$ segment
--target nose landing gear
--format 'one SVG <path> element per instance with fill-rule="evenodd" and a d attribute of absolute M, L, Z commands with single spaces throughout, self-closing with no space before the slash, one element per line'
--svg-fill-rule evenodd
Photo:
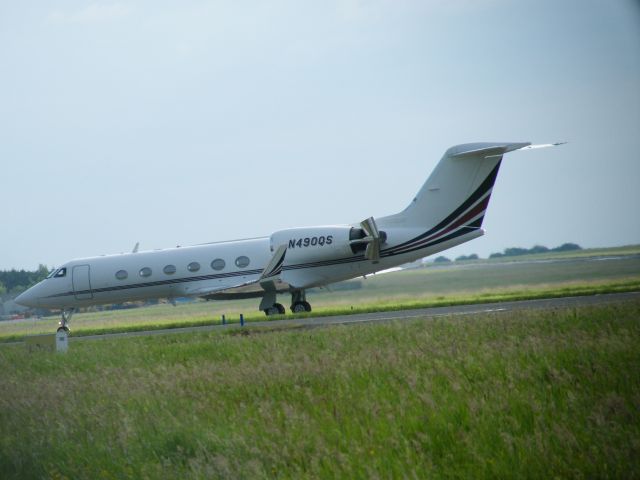
<path fill-rule="evenodd" d="M 74 307 L 67 309 L 63 309 L 61 313 L 62 318 L 59 322 L 59 326 L 57 332 L 63 331 L 68 334 L 70 332 L 69 323 L 72 316 L 75 311 Z"/>

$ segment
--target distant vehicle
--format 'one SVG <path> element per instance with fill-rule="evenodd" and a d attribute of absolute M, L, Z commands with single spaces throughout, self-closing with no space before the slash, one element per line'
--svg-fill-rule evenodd
<path fill-rule="evenodd" d="M 482 223 L 503 156 L 511 151 L 557 145 L 532 145 L 528 143 L 474 143 L 450 147 L 410 204 L 400 213 L 375 219 L 371 217 L 359 223 L 292 228 L 274 232 L 270 237 L 256 238 L 140 252 L 137 244 L 132 253 L 85 258 L 70 261 L 51 272 L 47 278 L 20 295 L 15 301 L 25 306 L 61 309 L 62 315 L 59 329 L 69 331 L 68 323 L 74 311 L 80 307 L 156 298 L 201 297 L 208 299 L 231 299 L 261 297 L 259 309 L 269 315 L 286 313 L 283 305 L 277 302 L 277 294 L 290 293 L 292 312 L 309 312 L 312 308 L 306 297 L 306 289 L 325 285 L 395 267 L 450 248 L 483 235 Z"/>

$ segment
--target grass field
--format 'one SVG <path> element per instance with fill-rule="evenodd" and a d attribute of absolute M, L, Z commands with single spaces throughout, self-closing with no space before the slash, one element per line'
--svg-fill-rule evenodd
<path fill-rule="evenodd" d="M 609 306 L 547 311 L 527 311 L 307 330 L 206 333 L 75 342 L 68 354 L 28 353 L 22 345 L 0 347 L 0 478 L 507 478 L 639 478 L 640 470 L 640 301 Z"/>
<path fill-rule="evenodd" d="M 350 282 L 358 289 L 342 290 L 338 285 L 333 292 L 315 290 L 308 293 L 315 315 L 343 314 L 385 309 L 399 309 L 494 301 L 640 290 L 640 256 L 635 254 L 635 247 L 591 251 L 590 257 L 583 252 L 576 258 L 557 258 L 553 261 L 542 260 L 536 255 L 527 256 L 516 262 L 472 262 L 441 267 L 436 266 L 372 276 Z M 223 314 L 237 323 L 240 312 L 249 320 L 264 319 L 264 314 L 257 311 L 258 299 L 228 302 L 198 302 L 178 306 L 162 305 L 126 310 L 80 313 L 72 318 L 73 335 L 105 332 L 217 323 Z M 47 318 L 0 322 L 0 341 L 14 340 L 28 334 L 54 332 L 58 318 Z M 281 295 L 279 299 L 285 306 L 289 303 L 289 295 Z"/>

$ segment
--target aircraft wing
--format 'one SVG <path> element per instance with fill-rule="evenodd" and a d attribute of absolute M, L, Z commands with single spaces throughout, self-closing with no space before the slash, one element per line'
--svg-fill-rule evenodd
<path fill-rule="evenodd" d="M 185 296 L 201 297 L 206 299 L 239 298 L 250 298 L 263 295 L 265 290 L 270 290 L 274 288 L 279 291 L 288 291 L 289 285 L 283 283 L 279 278 L 285 258 L 287 246 L 282 244 L 275 252 L 259 277 L 249 280 L 242 280 L 235 284 L 214 285 L 198 287 L 184 292 Z"/>
<path fill-rule="evenodd" d="M 290 286 L 288 283 L 281 281 L 270 282 L 266 285 L 262 282 L 256 282 L 235 287 L 230 287 L 209 293 L 204 295 L 200 295 L 200 297 L 209 300 L 231 300 L 255 298 L 260 298 L 264 296 L 266 290 L 273 290 L 277 293 L 285 293 L 290 291 Z"/>
<path fill-rule="evenodd" d="M 282 268 L 284 263 L 287 247 L 286 245 L 280 245 L 263 271 L 258 281 L 260 282 L 277 278 L 282 271 Z"/>

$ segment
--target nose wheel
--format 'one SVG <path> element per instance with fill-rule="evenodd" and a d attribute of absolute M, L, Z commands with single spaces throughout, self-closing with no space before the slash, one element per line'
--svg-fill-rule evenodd
<path fill-rule="evenodd" d="M 70 332 L 69 323 L 72 316 L 75 311 L 74 307 L 69 309 L 63 309 L 61 315 L 62 318 L 59 322 L 59 326 L 57 332 L 63 331 L 68 334 Z"/>

